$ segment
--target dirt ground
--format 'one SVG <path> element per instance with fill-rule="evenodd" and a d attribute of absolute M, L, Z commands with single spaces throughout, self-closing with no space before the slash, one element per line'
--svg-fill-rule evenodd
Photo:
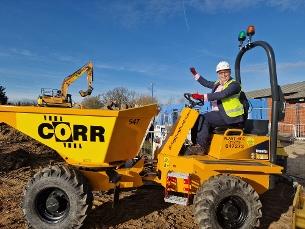
<path fill-rule="evenodd" d="M 112 193 L 95 192 L 93 208 L 88 217 L 84 228 L 88 229 L 111 228 L 199 228 L 194 221 L 192 205 L 186 207 L 164 203 L 163 198 L 163 188 L 154 186 L 146 186 L 136 190 L 123 191 L 120 197 L 120 206 L 116 209 L 112 209 Z M 27 228 L 27 226 L 21 209 L 21 205 L 23 189 L 28 180 L 41 168 L 53 163 L 61 163 L 62 161 L 54 151 L 11 129 L 3 125 L 0 129 L 0 220 L 0 228 Z M 261 228 L 290 228 L 291 222 L 292 209 L 291 205 L 294 193 L 292 188 L 288 184 L 280 183 L 275 189 L 267 192 L 261 198 L 263 205 L 263 217 L 261 223 Z M 296 165 L 296 163 L 301 161 L 304 166 L 305 158 L 303 154 L 292 153 L 298 157 L 290 157 L 288 161 L 288 172 L 296 174 L 299 177 L 305 174 L 301 169 L 305 167 Z M 302 150 L 305 145 L 301 145 Z"/>

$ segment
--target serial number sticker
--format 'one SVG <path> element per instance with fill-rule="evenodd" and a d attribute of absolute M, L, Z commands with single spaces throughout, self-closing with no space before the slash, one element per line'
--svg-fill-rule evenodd
<path fill-rule="evenodd" d="M 241 141 L 236 140 L 234 141 L 227 141 L 226 145 L 225 143 L 225 148 L 238 148 L 243 149 L 245 147 Z"/>

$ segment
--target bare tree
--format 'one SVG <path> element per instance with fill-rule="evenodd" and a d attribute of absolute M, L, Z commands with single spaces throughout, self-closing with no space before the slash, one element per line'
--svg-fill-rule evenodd
<path fill-rule="evenodd" d="M 158 103 L 157 99 L 147 95 L 140 95 L 136 96 L 136 97 L 133 102 L 133 104 L 140 105 L 140 106 L 154 103 Z"/>
<path fill-rule="evenodd" d="M 158 103 L 157 99 L 151 97 L 151 96 L 147 95 L 137 94 L 133 91 L 123 87 L 118 87 L 107 91 L 97 96 L 92 96 L 84 98 L 81 104 L 83 108 L 99 109 L 103 107 L 105 108 L 112 109 L 124 109 L 129 107 L 133 107 L 135 105 L 140 105 L 140 106 L 154 103 Z"/>
<path fill-rule="evenodd" d="M 0 86 L 0 104 L 7 104 L 8 98 L 6 95 L 5 89 L 7 89 L 2 86 Z"/>
<path fill-rule="evenodd" d="M 101 94 L 101 100 L 103 104 L 108 104 L 112 102 L 116 103 L 118 107 L 119 106 L 120 107 L 125 104 L 130 104 L 135 100 L 136 94 L 135 92 L 126 88 L 122 87 L 118 87 Z"/>
<path fill-rule="evenodd" d="M 33 100 L 29 99 L 24 99 L 20 100 L 14 103 L 14 105 L 19 106 L 33 106 L 37 105 L 37 102 Z"/>
<path fill-rule="evenodd" d="M 100 95 L 96 96 L 91 96 L 87 97 L 82 100 L 81 104 L 83 107 L 84 108 L 95 109 L 99 109 L 103 107 L 104 107 L 104 105 L 102 101 L 101 100 Z"/>

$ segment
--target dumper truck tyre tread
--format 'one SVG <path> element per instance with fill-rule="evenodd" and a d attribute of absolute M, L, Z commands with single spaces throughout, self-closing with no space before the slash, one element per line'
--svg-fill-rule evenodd
<path fill-rule="evenodd" d="M 212 228 L 210 229 L 219 228 L 240 228 L 242 229 L 255 228 L 259 227 L 262 214 L 261 210 L 262 206 L 258 193 L 254 190 L 252 186 L 238 177 L 226 174 L 220 174 L 212 177 L 199 188 L 194 198 L 194 214 L 200 228 Z"/>
<path fill-rule="evenodd" d="M 23 208 L 23 212 L 30 226 L 34 228 L 40 228 L 48 229 L 59 228 L 80 228 L 83 224 L 88 212 L 92 208 L 93 196 L 90 187 L 85 177 L 78 171 L 70 167 L 63 165 L 56 165 L 51 167 L 45 168 L 35 174 L 31 180 L 28 183 L 24 191 Z"/>

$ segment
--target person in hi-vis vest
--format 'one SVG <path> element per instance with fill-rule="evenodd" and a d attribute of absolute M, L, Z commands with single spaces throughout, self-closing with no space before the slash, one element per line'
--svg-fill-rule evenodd
<path fill-rule="evenodd" d="M 192 136 L 193 146 L 189 147 L 185 154 L 189 155 L 196 154 L 201 155 L 207 153 L 209 146 L 211 128 L 212 129 L 216 127 L 232 125 L 242 126 L 247 117 L 246 116 L 249 108 L 244 106 L 249 102 L 241 101 L 240 94 L 244 94 L 241 90 L 241 85 L 231 77 L 231 71 L 230 64 L 225 61 L 220 61 L 216 67 L 216 72 L 218 76 L 218 81 L 208 81 L 198 73 L 194 67 L 191 67 L 190 70 L 195 80 L 205 87 L 212 89 L 212 93 L 204 94 L 192 94 L 192 98 L 211 102 L 211 111 L 199 116 L 192 130 Z"/>

